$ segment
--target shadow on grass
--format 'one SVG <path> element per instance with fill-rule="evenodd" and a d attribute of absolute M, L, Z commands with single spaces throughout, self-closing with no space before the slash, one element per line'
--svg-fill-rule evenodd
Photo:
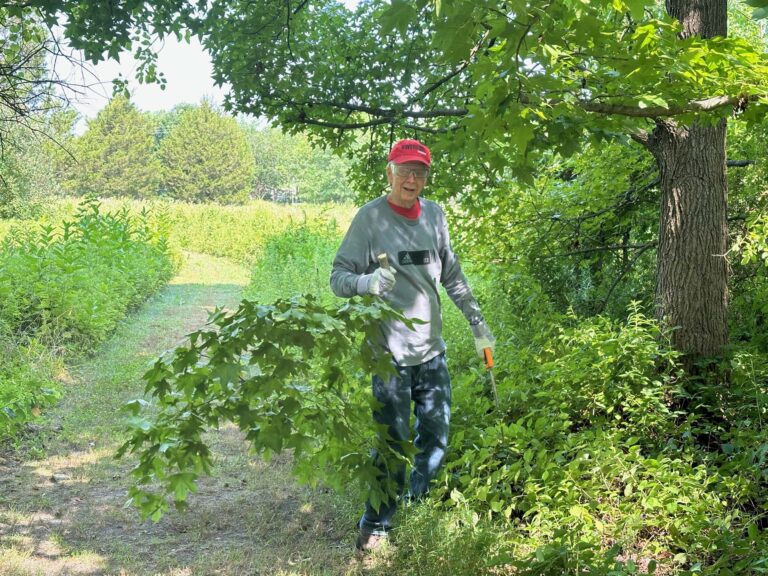
<path fill-rule="evenodd" d="M 187 512 L 170 511 L 159 523 L 141 522 L 135 508 L 124 508 L 130 463 L 113 461 L 111 450 L 99 449 L 66 454 L 3 469 L 0 502 L 0 573 L 27 574 L 357 574 L 352 547 L 351 512 L 340 498 L 324 490 L 298 486 L 290 474 L 291 458 L 286 454 L 267 463 L 249 456 L 239 432 L 230 426 L 210 435 L 217 462 L 214 476 L 203 478 Z"/>

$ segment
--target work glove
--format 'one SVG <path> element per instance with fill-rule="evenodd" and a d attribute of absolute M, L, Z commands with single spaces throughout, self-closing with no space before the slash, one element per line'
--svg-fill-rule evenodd
<path fill-rule="evenodd" d="M 489 347 L 493 353 L 495 346 L 496 340 L 485 322 L 482 321 L 478 323 L 471 325 L 472 332 L 475 340 L 476 351 L 481 358 L 484 358 L 484 350 Z"/>
<path fill-rule="evenodd" d="M 357 287 L 358 295 L 369 294 L 380 296 L 393 289 L 396 282 L 395 275 L 395 271 L 391 269 L 381 268 L 377 268 L 373 273 L 360 276 L 358 280 Z"/>

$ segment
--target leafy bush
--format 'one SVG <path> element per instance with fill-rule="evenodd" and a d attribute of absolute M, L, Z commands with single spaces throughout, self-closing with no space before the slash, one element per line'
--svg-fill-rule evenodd
<path fill-rule="evenodd" d="M 264 302 L 270 302 L 280 298 L 301 294 L 311 294 L 325 302 L 330 302 L 334 299 L 329 286 L 329 277 L 334 257 L 342 238 L 335 221 L 326 221 L 315 219 L 302 222 L 289 224 L 284 231 L 271 237 L 267 241 L 260 259 L 252 270 L 251 283 L 245 294 Z"/>
<path fill-rule="evenodd" d="M 0 250 L 0 319 L 20 338 L 42 338 L 48 343 L 84 351 L 106 338 L 129 308 L 135 306 L 167 282 L 172 273 L 172 262 L 167 244 L 167 225 L 162 218 L 152 219 L 147 212 L 134 218 L 125 210 L 101 213 L 98 202 L 92 200 L 82 203 L 75 220 L 63 222 L 60 231 L 49 225 L 36 230 L 8 235 Z"/>
<path fill-rule="evenodd" d="M 61 395 L 51 376 L 52 361 L 48 352 L 38 342 L 31 342 L 22 347 L 16 344 L 7 330 L 0 330 L 0 357 L 4 358 L 0 366 L 0 439 L 10 436 L 23 424 L 33 419 L 40 413 L 40 409 L 53 403 Z"/>

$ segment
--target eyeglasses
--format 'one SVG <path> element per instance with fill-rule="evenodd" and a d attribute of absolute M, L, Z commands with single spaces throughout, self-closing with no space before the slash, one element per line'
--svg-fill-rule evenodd
<path fill-rule="evenodd" d="M 396 176 L 407 179 L 412 173 L 416 179 L 423 180 L 427 178 L 429 174 L 429 168 L 425 166 L 417 166 L 417 167 L 405 165 L 399 165 L 395 164 L 393 167 L 393 172 Z"/>

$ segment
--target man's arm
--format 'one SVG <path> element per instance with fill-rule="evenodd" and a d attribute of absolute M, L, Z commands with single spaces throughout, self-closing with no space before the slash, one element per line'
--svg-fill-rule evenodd
<path fill-rule="evenodd" d="M 442 265 L 441 281 L 448 295 L 463 314 L 470 324 L 475 341 L 477 353 L 482 357 L 484 348 L 494 348 L 496 340 L 485 322 L 478 303 L 473 294 L 462 270 L 458 258 L 452 249 L 445 217 L 441 210 L 440 215 L 440 230 L 442 244 L 440 254 Z"/>
<path fill-rule="evenodd" d="M 371 254 L 368 230 L 360 223 L 359 212 L 353 220 L 347 233 L 334 259 L 330 279 L 331 288 L 335 295 L 348 298 L 359 295 L 368 294 L 381 295 L 393 288 L 396 281 L 393 271 L 380 268 L 372 269 Z"/>
<path fill-rule="evenodd" d="M 361 276 L 366 270 L 368 263 L 367 238 L 362 227 L 359 223 L 359 213 L 354 218 L 334 258 L 330 279 L 330 286 L 336 296 L 348 298 L 358 295 L 358 282 Z"/>

